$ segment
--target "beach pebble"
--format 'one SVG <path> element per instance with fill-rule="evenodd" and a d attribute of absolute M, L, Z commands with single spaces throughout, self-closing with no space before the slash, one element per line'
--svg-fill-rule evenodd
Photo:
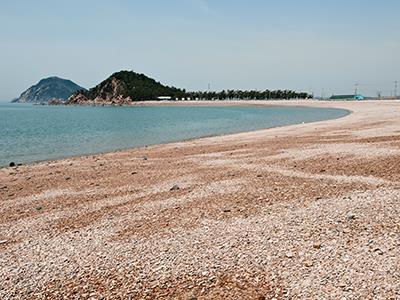
<path fill-rule="evenodd" d="M 286 255 L 287 258 L 293 258 L 294 256 L 295 255 L 291 252 L 287 252 Z"/>
<path fill-rule="evenodd" d="M 356 219 L 356 215 L 352 213 L 349 213 L 347 216 L 347 218 L 349 221 L 352 220 Z"/>
<path fill-rule="evenodd" d="M 321 243 L 320 242 L 316 242 L 313 244 L 313 248 L 318 249 L 322 248 L 321 247 Z"/>
<path fill-rule="evenodd" d="M 11 167 L 15 167 L 16 166 L 15 162 L 10 162 L 9 165 Z"/>
<path fill-rule="evenodd" d="M 170 191 L 175 191 L 180 190 L 180 187 L 177 185 L 175 185 L 171 187 Z"/>
<path fill-rule="evenodd" d="M 308 267 L 312 267 L 313 266 L 313 262 L 310 260 L 306 260 L 304 263 L 305 266 Z"/>
<path fill-rule="evenodd" d="M 379 248 L 375 248 L 377 249 L 373 249 L 375 250 L 373 251 L 379 255 L 383 255 L 384 253 L 385 252 L 381 249 Z"/>

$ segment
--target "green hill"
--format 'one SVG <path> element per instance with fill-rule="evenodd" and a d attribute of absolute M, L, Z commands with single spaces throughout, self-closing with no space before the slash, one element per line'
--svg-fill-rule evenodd
<path fill-rule="evenodd" d="M 132 71 L 121 71 L 116 73 L 115 73 L 101 83 L 87 91 L 80 91 L 71 96 L 68 101 L 69 104 L 78 104 L 103 103 L 122 104 L 134 101 L 154 100 L 161 96 L 178 97 L 185 95 L 185 91 L 177 88 L 165 86 L 153 79 L 143 74 L 136 73 Z"/>

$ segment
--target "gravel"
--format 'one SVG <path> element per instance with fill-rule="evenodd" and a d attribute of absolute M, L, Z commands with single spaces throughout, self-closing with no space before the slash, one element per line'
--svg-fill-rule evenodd
<path fill-rule="evenodd" d="M 400 299 L 400 163 L 400 136 L 394 134 L 393 124 L 400 126 L 399 114 L 400 104 L 365 102 L 364 107 L 356 103 L 315 104 L 340 106 L 354 110 L 354 114 L 341 120 L 299 125 L 251 133 L 205 139 L 99 155 L 68 159 L 0 170 L 0 299 Z M 143 157 L 152 157 L 143 164 Z"/>

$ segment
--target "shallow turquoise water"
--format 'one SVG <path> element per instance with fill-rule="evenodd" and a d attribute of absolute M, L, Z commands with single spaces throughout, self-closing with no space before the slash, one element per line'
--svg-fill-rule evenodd
<path fill-rule="evenodd" d="M 182 107 L 168 107 L 164 106 L 148 107 L 74 107 L 52 106 L 38 106 L 19 104 L 0 104 L 0 166 L 8 165 L 12 161 L 16 163 L 27 163 L 36 161 L 60 158 L 77 155 L 97 153 L 147 145 L 165 143 L 206 136 L 240 132 L 292 124 L 338 118 L 348 114 L 346 110 L 293 107 Z"/>

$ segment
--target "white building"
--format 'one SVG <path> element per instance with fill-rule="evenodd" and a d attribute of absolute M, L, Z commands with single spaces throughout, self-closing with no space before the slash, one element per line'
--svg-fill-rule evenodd
<path fill-rule="evenodd" d="M 173 98 L 169 96 L 161 96 L 156 99 L 161 100 L 170 100 Z"/>

